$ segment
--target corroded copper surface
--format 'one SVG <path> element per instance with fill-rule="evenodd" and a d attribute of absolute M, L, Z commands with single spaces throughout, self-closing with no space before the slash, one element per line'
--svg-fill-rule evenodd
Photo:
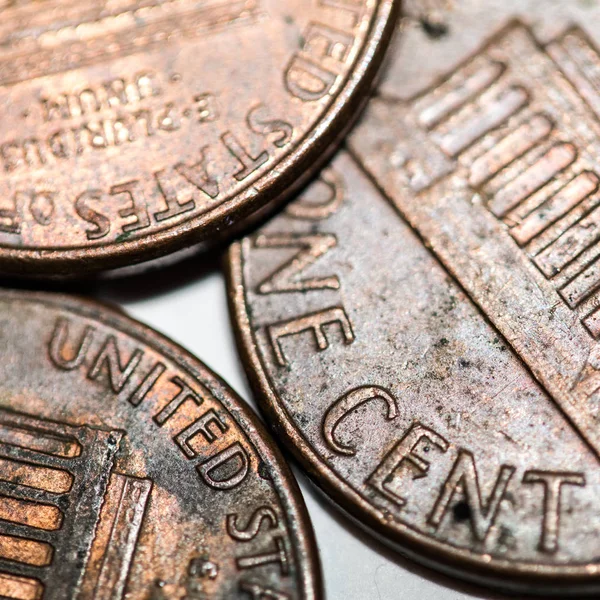
<path fill-rule="evenodd" d="M 1 2 L 0 13 L 0 270 L 41 275 L 85 273 L 154 258 L 194 243 L 212 241 L 231 233 L 256 211 L 281 198 L 290 187 L 316 167 L 362 105 L 395 23 L 396 0 L 104 0 L 100 2 L 45 0 L 41 2 Z"/>
<path fill-rule="evenodd" d="M 354 516 L 405 553 L 448 572 L 491 585 L 534 593 L 595 592 L 600 588 L 598 492 L 599 306 L 598 234 L 600 105 L 598 92 L 600 13 L 597 3 L 511 2 L 414 2 L 380 90 L 342 154 L 305 195 L 257 233 L 231 249 L 229 260 L 232 310 L 249 376 L 271 420 L 325 491 Z"/>
<path fill-rule="evenodd" d="M 444 571 L 494 586 L 546 594 L 599 586 L 600 568 L 596 558 L 600 521 L 597 505 L 600 483 L 597 458 L 511 348 L 374 187 L 357 163 L 347 153 L 341 153 L 319 181 L 298 201 L 254 235 L 233 246 L 229 256 L 231 303 L 242 355 L 252 384 L 272 425 L 317 482 L 341 506 L 399 550 Z"/>
<path fill-rule="evenodd" d="M 0 388 L 0 596 L 17 600 L 111 599 L 164 600 L 168 599 L 313 600 L 321 597 L 318 563 L 310 525 L 296 485 L 282 458 L 256 418 L 221 380 L 188 354 L 153 331 L 101 305 L 55 295 L 1 291 L 0 296 L 1 379 Z"/>
<path fill-rule="evenodd" d="M 408 17 L 377 96 L 348 140 L 349 153 L 341 153 L 312 189 L 256 234 L 233 246 L 229 258 L 231 306 L 249 376 L 271 420 L 325 491 L 354 516 L 400 550 L 445 571 L 494 586 L 547 595 L 573 591 L 597 593 L 600 586 L 598 492 L 600 357 L 599 192 L 600 74 L 600 7 L 597 2 L 500 2 L 407 1 Z"/>

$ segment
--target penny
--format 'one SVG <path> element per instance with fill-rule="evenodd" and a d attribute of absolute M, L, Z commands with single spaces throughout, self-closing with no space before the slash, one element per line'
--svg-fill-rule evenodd
<path fill-rule="evenodd" d="M 278 202 L 315 169 L 342 135 L 363 103 L 395 24 L 398 0 L 155 0 L 84 2 L 71 0 L 1 1 L 0 11 L 0 271 L 40 275 L 76 275 L 150 260 L 197 243 L 209 244 L 233 233 L 254 216 Z"/>
<path fill-rule="evenodd" d="M 596 87 L 600 58 L 596 45 L 600 39 L 600 3 L 562 3 L 542 12 L 538 3 L 500 2 L 479 22 L 477 38 L 481 48 L 474 51 L 459 37 L 454 54 L 464 61 L 438 77 L 448 60 L 435 58 L 424 70 L 418 94 L 406 100 L 391 97 L 377 101 L 350 146 L 396 206 L 505 337 L 599 457 L 598 405 L 600 386 L 600 270 L 597 260 L 600 255 L 600 172 L 596 163 L 600 147 L 600 88 Z M 478 20 L 484 11 L 478 2 L 470 2 L 456 12 L 439 13 L 456 27 L 463 14 Z M 394 80 L 403 73 L 402 52 L 395 63 Z M 520 19 L 506 23 L 506 13 Z"/>
<path fill-rule="evenodd" d="M 320 575 L 312 531 L 300 493 L 282 457 L 256 417 L 229 388 L 194 357 L 150 329 L 103 305 L 52 294 L 0 291 L 2 385 L 0 408 L 0 596 L 17 600 L 44 600 L 72 598 L 193 599 L 289 600 L 321 598 Z"/>
<path fill-rule="evenodd" d="M 540 594 L 599 593 L 600 565 L 598 557 L 600 472 L 595 451 L 564 413 L 559 401 L 536 381 L 519 354 L 494 327 L 405 221 L 350 154 L 342 151 L 322 177 L 282 214 L 230 250 L 228 266 L 232 314 L 248 376 L 270 422 L 319 486 L 344 509 L 400 552 L 447 573 L 506 590 Z M 396 159 L 375 142 L 378 133 L 393 138 L 398 122 L 389 118 L 368 129 L 369 119 L 353 138 L 353 148 L 383 162 Z M 426 203 L 404 184 L 394 182 L 389 192 L 412 208 Z M 504 269 L 506 253 L 480 268 L 480 281 L 487 282 L 485 270 Z M 403 134 L 393 139 L 432 156 L 419 137 L 405 138 Z M 444 221 L 437 221 L 436 230 L 448 233 L 457 221 L 450 209 Z M 445 205 L 452 210 L 464 189 L 456 183 Z M 522 343 L 531 343 L 532 327 L 522 323 Z M 477 249 L 462 257 L 464 265 L 478 260 Z M 469 196 L 473 210 L 481 205 L 473 190 Z M 553 338 L 547 337 L 546 353 L 554 356 Z M 482 230 L 478 243 L 485 247 L 489 239 Z"/>
<path fill-rule="evenodd" d="M 598 590 L 596 471 L 600 448 L 597 423 L 600 380 L 599 176 L 598 172 L 600 3 L 440 1 L 407 2 L 407 19 L 380 90 L 348 144 L 353 158 L 343 154 L 321 188 L 231 252 L 231 299 L 250 376 L 273 421 L 327 492 L 358 518 L 407 553 L 455 574 L 501 587 L 543 593 Z"/>

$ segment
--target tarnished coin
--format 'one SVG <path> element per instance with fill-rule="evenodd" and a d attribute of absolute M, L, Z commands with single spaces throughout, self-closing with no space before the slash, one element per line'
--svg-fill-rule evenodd
<path fill-rule="evenodd" d="M 493 586 L 545 595 L 569 591 L 588 592 L 600 590 L 600 511 L 598 505 L 600 478 L 597 457 L 498 331 L 494 329 L 347 152 L 343 152 L 306 193 L 253 236 L 233 246 L 229 254 L 230 299 L 241 350 L 253 387 L 271 422 L 315 480 L 342 507 L 401 551 L 443 571 Z M 548 353 L 554 351 L 548 338 Z"/>
<path fill-rule="evenodd" d="M 231 233 L 253 214 L 282 198 L 291 187 L 313 170 L 340 137 L 364 101 L 395 24 L 398 0 L 97 0 L 0 1 L 0 271 L 42 275 L 77 274 L 144 261 L 196 243 L 212 241 Z"/>
<path fill-rule="evenodd" d="M 267 600 L 316 599 L 320 597 L 320 580 L 311 527 L 295 482 L 278 452 L 255 417 L 223 382 L 187 353 L 148 328 L 98 304 L 55 295 L 1 291 L 0 296 L 1 379 L 0 390 L 0 597 L 17 600 L 86 599 L 195 600 L 214 599 Z"/>
<path fill-rule="evenodd" d="M 600 457 L 600 198 L 600 51 L 600 4 L 596 2 L 476 2 L 472 0 L 432 14 L 448 28 L 448 39 L 440 44 L 453 47 L 452 59 L 433 41 L 407 27 L 407 45 L 397 51 L 390 80 L 395 81 L 413 71 L 415 56 L 426 51 L 427 59 L 411 98 L 394 98 L 390 82 L 384 100 L 376 100 L 363 126 L 350 143 L 354 152 L 394 203 L 503 335 Z M 464 31 L 453 42 L 452 31 Z M 480 47 L 473 49 L 471 36 Z"/>

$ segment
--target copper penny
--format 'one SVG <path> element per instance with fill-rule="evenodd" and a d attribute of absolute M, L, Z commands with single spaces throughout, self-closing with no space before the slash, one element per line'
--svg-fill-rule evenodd
<path fill-rule="evenodd" d="M 229 258 L 231 304 L 243 359 L 254 389 L 270 421 L 320 487 L 347 511 L 405 554 L 443 571 L 493 586 L 542 593 L 600 588 L 600 565 L 598 557 L 600 473 L 595 455 L 514 352 L 377 190 L 349 154 L 341 153 L 316 186 L 260 231 L 232 247 Z"/>
<path fill-rule="evenodd" d="M 319 568 L 310 524 L 298 489 L 283 459 L 255 416 L 220 379 L 185 351 L 148 328 L 100 304 L 56 295 L 2 291 L 0 295 L 2 374 L 0 410 L 0 597 L 17 600 L 116 599 L 164 600 L 169 599 L 311 600 L 321 598 Z"/>
<path fill-rule="evenodd" d="M 511 2 L 474 2 L 414 3 L 386 76 L 361 125 L 349 136 L 350 153 L 342 152 L 314 186 L 256 234 L 233 246 L 229 255 L 230 299 L 244 360 L 254 387 L 271 421 L 321 487 L 347 511 L 401 551 L 446 572 L 501 588 L 539 594 L 597 593 L 600 588 L 599 534 L 598 405 L 600 389 L 600 279 L 597 259 L 600 254 L 600 177 L 597 173 L 600 103 L 596 99 L 600 59 L 594 40 L 600 38 L 600 7 L 595 3 L 563 3 Z"/>
<path fill-rule="evenodd" d="M 261 209 L 280 200 L 322 161 L 364 102 L 395 24 L 398 0 L 105 0 L 98 2 L 67 0 L 20 1 L 2 0 L 0 10 L 0 271 L 34 275 L 83 274 L 151 259 L 199 242 L 207 243 L 231 234 Z"/>

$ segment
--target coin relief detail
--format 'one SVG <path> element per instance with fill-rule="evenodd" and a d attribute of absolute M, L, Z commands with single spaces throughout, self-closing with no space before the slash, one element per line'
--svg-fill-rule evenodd
<path fill-rule="evenodd" d="M 350 512 L 405 551 L 455 573 L 464 559 L 469 577 L 488 582 L 503 572 L 502 586 L 531 589 L 561 575 L 569 586 L 596 567 L 587 561 L 598 524 L 592 509 L 596 480 L 593 454 L 503 340 L 377 191 L 350 154 L 342 153 L 316 183 L 283 213 L 230 251 L 231 299 L 249 377 L 277 431 L 284 434 L 295 453 L 317 477 L 317 482 Z M 368 118 L 352 139 L 352 148 L 372 157 L 376 132 Z"/>
<path fill-rule="evenodd" d="M 5 117 L 0 128 L 0 226 L 0 264 L 36 272 L 80 269 L 86 257 L 86 269 L 98 269 L 154 257 L 193 243 L 218 238 L 259 208 L 281 196 L 292 183 L 316 165 L 313 146 L 319 145 L 319 153 L 330 146 L 366 97 L 365 89 L 376 69 L 393 25 L 393 0 L 295 0 L 284 5 L 271 0 L 207 1 L 173 0 L 92 4 L 48 0 L 42 3 L 6 5 L 0 31 L 0 95 Z"/>
<path fill-rule="evenodd" d="M 0 595 L 19 600 L 63 598 L 225 598 L 285 600 L 320 597 L 319 577 L 312 537 L 298 491 L 283 462 L 257 422 L 225 386 L 189 355 L 144 327 L 103 306 L 58 296 L 2 292 L 2 345 L 21 366 L 3 370 L 3 404 L 0 415 Z M 16 364 L 6 354 L 2 364 Z"/>

